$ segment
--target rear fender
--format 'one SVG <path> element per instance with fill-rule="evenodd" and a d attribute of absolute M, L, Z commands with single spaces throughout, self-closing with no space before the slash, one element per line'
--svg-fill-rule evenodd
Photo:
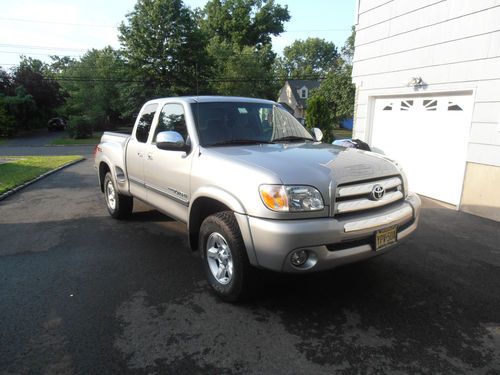
<path fill-rule="evenodd" d="M 130 195 L 129 190 L 129 185 L 125 170 L 121 167 L 112 163 L 109 157 L 101 153 L 102 156 L 99 159 L 99 165 L 98 172 L 101 190 L 104 191 L 104 177 L 108 170 L 111 172 L 113 178 L 116 183 L 116 187 L 119 192 L 124 195 Z"/>

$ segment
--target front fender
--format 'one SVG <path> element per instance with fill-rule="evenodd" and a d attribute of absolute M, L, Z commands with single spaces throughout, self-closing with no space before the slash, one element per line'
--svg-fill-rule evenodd
<path fill-rule="evenodd" d="M 247 212 L 240 200 L 236 197 L 230 193 L 218 187 L 212 186 L 203 186 L 196 191 L 192 196 L 191 202 L 195 202 L 199 198 L 210 198 L 218 201 L 226 206 L 231 210 L 236 213 L 247 214 Z M 193 204 L 191 204 L 189 210 L 189 214 L 190 216 Z"/>

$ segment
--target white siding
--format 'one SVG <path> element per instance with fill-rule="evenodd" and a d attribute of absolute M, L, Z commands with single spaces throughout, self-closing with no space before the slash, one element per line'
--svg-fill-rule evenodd
<path fill-rule="evenodd" d="M 500 152 L 500 147 L 491 145 L 487 145 L 475 143 L 470 143 L 468 149 L 468 161 L 476 163 L 496 166 L 500 166 L 498 155 Z"/>
<path fill-rule="evenodd" d="M 358 90 L 358 97 L 354 133 L 356 137 L 367 139 L 371 122 L 371 103 L 375 97 L 390 95 L 435 94 L 462 91 L 474 92 L 474 106 L 468 143 L 467 161 L 500 166 L 500 133 L 497 128 L 500 117 L 500 0 L 483 0 L 479 1 L 461 0 L 394 0 L 390 1 L 374 0 L 360 0 L 353 68 L 353 80 Z M 421 77 L 426 85 L 418 90 L 407 86 L 412 77 Z"/>
<path fill-rule="evenodd" d="M 372 11 L 378 8 L 379 7 L 384 6 L 384 4 L 389 4 L 393 2 L 393 0 L 374 0 L 372 1 L 359 1 L 359 7 L 358 11 L 360 15 L 360 16 L 365 13 Z"/>

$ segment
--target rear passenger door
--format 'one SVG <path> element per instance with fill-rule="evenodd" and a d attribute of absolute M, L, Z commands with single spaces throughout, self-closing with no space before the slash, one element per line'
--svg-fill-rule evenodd
<path fill-rule="evenodd" d="M 147 142 L 158 104 L 148 104 L 143 109 L 140 114 L 135 130 L 128 143 L 126 153 L 126 158 L 127 172 L 131 194 L 139 198 L 146 199 L 147 195 L 145 184 L 144 162 L 147 149 Z"/>

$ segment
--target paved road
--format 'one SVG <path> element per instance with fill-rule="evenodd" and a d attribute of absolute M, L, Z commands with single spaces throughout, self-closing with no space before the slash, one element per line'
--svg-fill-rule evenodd
<path fill-rule="evenodd" d="M 93 152 L 94 146 L 90 145 L 66 146 L 49 146 L 51 141 L 62 136 L 63 132 L 49 132 L 46 130 L 37 130 L 23 136 L 12 139 L 0 145 L 0 156 L 20 156 L 43 155 L 80 155 L 90 157 Z"/>
<path fill-rule="evenodd" d="M 66 133 L 58 131 L 56 132 L 51 132 L 46 129 L 36 129 L 38 130 L 33 130 L 21 135 L 11 139 L 4 143 L 3 146 L 15 147 L 20 146 L 39 147 L 47 145 L 51 143 L 55 139 L 60 137 Z"/>
<path fill-rule="evenodd" d="M 133 219 L 124 223 L 108 218 L 103 199 L 97 191 L 91 160 L 87 160 L 48 177 L 0 203 L 0 373 L 11 374 L 43 373 L 78 374 L 233 373 L 312 374 L 353 373 L 500 373 L 500 224 L 426 203 L 419 232 L 398 250 L 370 261 L 307 277 L 292 277 L 263 273 L 258 292 L 248 303 L 237 305 L 221 303 L 208 289 L 197 254 L 188 250 L 183 226 L 138 203 Z"/>

